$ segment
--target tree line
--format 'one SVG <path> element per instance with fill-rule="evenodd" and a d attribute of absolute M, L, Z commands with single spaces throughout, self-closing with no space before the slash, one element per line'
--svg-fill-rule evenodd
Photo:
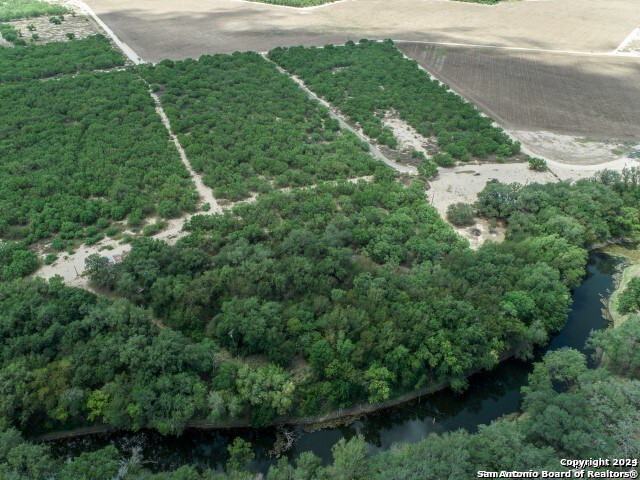
<path fill-rule="evenodd" d="M 466 480 L 479 471 L 569 471 L 559 463 L 561 458 L 612 458 L 637 459 L 640 455 L 637 433 L 640 428 L 640 346 L 640 319 L 636 316 L 618 328 L 602 330 L 593 335 L 589 344 L 603 350 L 609 361 L 597 370 L 587 369 L 585 356 L 576 350 L 564 349 L 550 352 L 535 366 L 523 391 L 522 416 L 518 419 L 499 419 L 473 433 L 463 430 L 442 434 L 432 434 L 415 444 L 399 444 L 384 452 L 370 455 L 363 436 L 343 439 L 332 447 L 333 460 L 324 467 L 320 458 L 309 452 L 302 453 L 294 461 L 284 456 L 266 473 L 265 480 L 358 480 L 400 478 L 408 480 L 434 480 L 439 479 Z M 239 438 L 229 445 L 225 472 L 203 471 L 192 465 L 184 465 L 172 471 L 151 473 L 139 459 L 123 455 L 113 446 L 81 454 L 65 461 L 55 458 L 47 445 L 30 443 L 14 428 L 0 422 L 0 474 L 18 480 L 66 480 L 115 478 L 118 474 L 122 480 L 250 480 L 256 476 L 248 467 L 253 457 L 251 446 Z M 637 469 L 637 465 L 611 469 L 623 471 Z"/>

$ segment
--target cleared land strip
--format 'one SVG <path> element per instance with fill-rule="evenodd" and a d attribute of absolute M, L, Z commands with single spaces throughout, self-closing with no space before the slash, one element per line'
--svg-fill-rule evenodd
<path fill-rule="evenodd" d="M 194 170 L 189 161 L 186 154 L 177 137 L 174 133 L 171 127 L 170 121 L 164 110 L 160 99 L 158 95 L 150 91 L 149 93 L 156 103 L 156 111 L 161 118 L 162 122 L 178 151 L 181 159 L 186 168 L 190 174 L 193 181 L 196 187 L 196 189 L 202 200 L 202 204 L 208 203 L 213 211 L 216 213 L 221 213 L 222 209 L 213 195 L 211 190 L 209 187 L 205 186 L 199 174 Z"/>
<path fill-rule="evenodd" d="M 373 156 L 398 172 L 411 175 L 417 175 L 417 168 L 412 166 L 401 165 L 389 159 L 376 147 L 372 144 L 370 139 L 350 125 L 338 114 L 334 110 L 330 104 L 324 100 L 320 98 L 307 87 L 301 79 L 287 71 L 283 68 L 273 62 L 268 58 L 266 53 L 262 53 L 263 58 L 271 63 L 273 63 L 280 72 L 287 75 L 307 94 L 310 99 L 319 103 L 328 109 L 331 117 L 337 120 L 342 128 L 350 131 L 356 135 L 360 140 L 367 143 L 370 151 Z"/>

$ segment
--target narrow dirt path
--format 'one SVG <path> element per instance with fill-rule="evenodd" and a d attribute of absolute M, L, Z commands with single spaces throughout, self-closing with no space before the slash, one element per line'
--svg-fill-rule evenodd
<path fill-rule="evenodd" d="M 401 173 L 412 175 L 417 175 L 417 167 L 402 165 L 388 158 L 376 147 L 372 143 L 370 139 L 347 123 L 347 122 L 341 115 L 336 112 L 328 102 L 320 98 L 308 88 L 300 78 L 292 74 L 268 58 L 266 53 L 262 53 L 263 58 L 274 65 L 275 65 L 278 71 L 288 76 L 307 94 L 310 99 L 315 101 L 326 107 L 329 111 L 330 116 L 338 121 L 341 127 L 350 131 L 356 135 L 360 140 L 368 144 L 371 154 L 377 159 L 381 161 L 390 167 Z"/>
<path fill-rule="evenodd" d="M 154 100 L 156 107 L 156 111 L 161 118 L 162 122 L 170 136 L 178 152 L 183 163 L 190 175 L 202 200 L 201 205 L 207 203 L 210 205 L 212 213 L 222 213 L 222 208 L 214 197 L 210 188 L 204 185 L 200 175 L 193 169 L 187 157 L 185 152 L 178 139 L 171 127 L 170 121 L 163 108 L 159 96 L 155 93 L 149 91 L 149 93 Z"/>

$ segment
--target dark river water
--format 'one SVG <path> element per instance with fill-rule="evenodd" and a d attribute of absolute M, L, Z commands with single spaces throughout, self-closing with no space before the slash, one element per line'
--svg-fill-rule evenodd
<path fill-rule="evenodd" d="M 532 369 L 532 364 L 511 359 L 502 363 L 492 371 L 476 374 L 469 379 L 469 389 L 459 396 L 448 389 L 399 406 L 366 415 L 351 425 L 307 433 L 300 429 L 296 432 L 298 439 L 294 447 L 286 454 L 294 459 L 303 451 L 312 451 L 326 462 L 331 461 L 331 447 L 341 438 L 362 434 L 368 443 L 371 453 L 388 449 L 395 442 L 417 442 L 432 432 L 440 433 L 462 428 L 474 432 L 481 424 L 487 424 L 500 417 L 517 411 L 522 397 L 520 391 Z M 152 431 L 89 436 L 81 438 L 51 442 L 54 454 L 60 457 L 75 456 L 81 452 L 113 444 L 125 455 L 129 455 L 135 450 L 141 455 L 146 467 L 156 471 L 173 469 L 185 464 L 208 468 L 221 469 L 227 461 L 226 447 L 237 435 L 253 443 L 256 459 L 249 468 L 265 472 L 276 461 L 269 454 L 275 439 L 275 431 L 271 429 L 240 429 L 226 431 L 186 430 L 181 437 L 162 436 Z M 591 330 L 601 329 L 607 327 L 607 321 L 603 316 L 601 298 L 609 296 L 614 283 L 613 277 L 620 260 L 597 251 L 589 256 L 588 274 L 582 284 L 574 290 L 572 308 L 566 325 L 560 333 L 552 339 L 548 347 L 538 352 L 538 359 L 547 351 L 567 346 L 588 353 L 584 346 Z"/>

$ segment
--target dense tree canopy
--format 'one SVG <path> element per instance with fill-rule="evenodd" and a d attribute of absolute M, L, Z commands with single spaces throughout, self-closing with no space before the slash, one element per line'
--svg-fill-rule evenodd
<path fill-rule="evenodd" d="M 199 61 L 189 60 L 181 62 L 164 61 L 155 66 L 140 66 L 141 74 L 161 96 L 163 105 L 194 169 L 203 174 L 203 179 L 219 198 L 241 199 L 253 192 L 264 192 L 276 187 L 309 185 L 321 180 L 355 177 L 372 174 L 378 163 L 368 154 L 368 147 L 349 132 L 341 130 L 337 121 L 331 118 L 326 110 L 307 98 L 304 92 L 287 76 L 278 72 L 274 65 L 254 53 L 237 53 L 232 55 L 202 56 Z"/>
<path fill-rule="evenodd" d="M 365 134 L 391 147 L 395 146 L 396 140 L 390 128 L 382 126 L 382 119 L 386 112 L 396 111 L 400 117 L 425 137 L 436 137 L 441 150 L 460 160 L 467 160 L 471 157 L 482 159 L 492 156 L 509 157 L 519 152 L 519 144 L 513 143 L 501 129 L 492 125 L 492 119 L 481 115 L 477 108 L 450 91 L 419 68 L 417 62 L 406 59 L 390 40 L 379 42 L 362 40 L 357 44 L 350 42 L 343 46 L 277 48 L 268 53 L 271 59 L 292 73 L 301 77 L 310 89 L 338 107 L 354 123 L 360 126 Z"/>
<path fill-rule="evenodd" d="M 193 233 L 173 247 L 153 240 L 138 241 L 122 264 L 93 271 L 92 280 L 151 309 L 164 323 L 197 339 L 211 338 L 232 354 L 246 358 L 262 356 L 271 363 L 287 368 L 294 358 L 304 358 L 307 376 L 297 387 L 290 411 L 305 414 L 366 399 L 379 402 L 397 393 L 448 380 L 463 389 L 467 371 L 494 366 L 503 352 L 510 350 L 526 357 L 534 344 L 542 342 L 564 323 L 569 296 L 559 270 L 539 261 L 539 254 L 523 255 L 521 244 L 488 245 L 473 253 L 426 202 L 420 183 L 407 188 L 384 176 L 373 182 L 326 184 L 314 188 L 261 195 L 254 204 L 239 205 L 222 216 L 194 217 L 188 227 Z M 230 390 L 222 383 L 217 400 L 233 404 L 237 383 Z M 232 367 L 233 378 L 238 378 L 240 367 Z"/>
<path fill-rule="evenodd" d="M 83 231 L 84 227 L 92 225 L 101 219 L 100 225 L 108 226 L 110 220 L 123 220 L 129 213 L 150 214 L 163 202 L 170 202 L 176 209 L 193 210 L 197 196 L 189 176 L 166 132 L 142 81 L 130 72 L 82 74 L 53 81 L 32 81 L 0 86 L 0 117 L 4 118 L 0 130 L 0 163 L 3 173 L 0 177 L 0 237 L 32 241 L 58 234 L 63 240 L 96 236 L 98 231 Z"/>
<path fill-rule="evenodd" d="M 32 79 L 53 77 L 62 74 L 74 74 L 79 72 L 111 68 L 124 65 L 124 60 L 121 54 L 112 48 L 108 40 L 103 35 L 96 35 L 72 42 L 54 42 L 36 46 L 31 45 L 20 48 L 0 48 L 0 83 L 17 82 Z"/>

